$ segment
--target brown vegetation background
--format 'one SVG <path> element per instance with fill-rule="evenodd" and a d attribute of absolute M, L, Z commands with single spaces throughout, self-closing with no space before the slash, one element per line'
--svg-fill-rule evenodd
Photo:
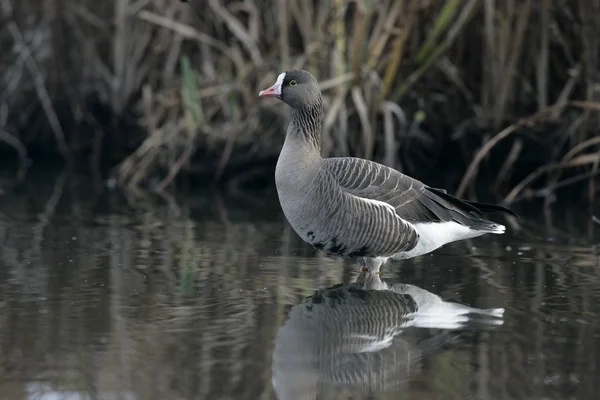
<path fill-rule="evenodd" d="M 296 66 L 310 70 L 320 79 L 326 102 L 323 155 L 352 155 L 374 159 L 419 177 L 444 167 L 446 185 L 463 197 L 476 181 L 482 165 L 494 165 L 484 182 L 508 203 L 529 196 L 546 196 L 549 191 L 578 182 L 586 182 L 586 193 L 592 200 L 600 160 L 598 128 L 598 62 L 600 23 L 600 0 L 448 0 L 272 1 L 164 0 L 0 0 L 0 69 L 4 80 L 0 92 L 0 155 L 15 152 L 23 159 L 57 154 L 68 160 L 83 158 L 96 167 L 109 160 L 123 185 L 140 186 L 154 180 L 162 191 L 181 171 L 206 173 L 218 180 L 229 168 L 272 162 L 282 143 L 289 110 L 276 101 L 259 100 L 256 93 L 272 83 L 279 72 Z"/>

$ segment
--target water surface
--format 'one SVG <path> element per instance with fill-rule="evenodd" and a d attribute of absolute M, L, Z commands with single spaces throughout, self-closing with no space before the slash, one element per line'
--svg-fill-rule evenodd
<path fill-rule="evenodd" d="M 384 265 L 380 279 L 365 280 L 353 263 L 323 256 L 299 240 L 283 219 L 273 190 L 246 195 L 238 191 L 198 191 L 170 202 L 165 198 L 133 199 L 80 179 L 47 176 L 0 194 L 0 399 L 564 399 L 595 399 L 599 388 L 600 331 L 597 326 L 600 300 L 599 257 L 594 246 L 600 238 L 589 214 L 559 207 L 550 220 L 529 211 L 521 227 L 509 227 L 506 235 L 484 237 L 444 247 L 433 254 L 402 262 L 395 261 Z M 466 313 L 466 307 L 505 310 L 491 315 Z"/>

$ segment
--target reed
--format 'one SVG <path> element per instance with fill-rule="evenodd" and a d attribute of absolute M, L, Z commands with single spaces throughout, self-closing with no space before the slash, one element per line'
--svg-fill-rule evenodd
<path fill-rule="evenodd" d="M 565 165 L 534 185 L 555 185 L 568 164 L 564 158 L 578 145 L 591 142 L 577 155 L 594 157 L 600 146 L 591 140 L 596 134 L 599 101 L 596 86 L 600 21 L 597 2 L 556 0 L 495 2 L 490 0 L 416 1 L 373 0 L 329 1 L 280 0 L 274 3 L 251 0 L 240 3 L 214 0 L 181 2 L 165 0 L 94 2 L 90 0 L 65 0 L 48 3 L 37 0 L 0 0 L 2 10 L 0 70 L 6 81 L 0 95 L 0 141 L 24 157 L 25 151 L 56 152 L 66 159 L 79 154 L 109 155 L 119 164 L 118 177 L 123 184 L 133 187 L 152 185 L 162 192 L 181 171 L 208 167 L 216 180 L 220 179 L 232 160 L 251 159 L 260 153 L 274 156 L 280 148 L 289 111 L 274 101 L 258 101 L 256 92 L 270 84 L 281 70 L 298 67 L 308 69 L 321 80 L 326 106 L 323 153 L 328 156 L 354 155 L 371 158 L 415 175 L 417 163 L 421 174 L 441 163 L 442 150 L 459 145 L 463 152 L 460 160 L 444 166 L 461 175 L 470 164 L 459 190 L 466 196 L 486 161 L 500 162 L 493 188 L 501 198 L 532 172 L 550 165 Z M 572 174 L 589 174 L 589 198 L 594 197 L 598 162 L 577 165 Z M 498 139 L 498 133 L 510 128 L 512 133 Z M 447 186 L 459 185 L 457 180 L 448 180 Z"/>

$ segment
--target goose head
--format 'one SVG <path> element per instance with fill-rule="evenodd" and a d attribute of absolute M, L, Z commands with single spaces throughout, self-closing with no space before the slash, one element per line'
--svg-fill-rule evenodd
<path fill-rule="evenodd" d="M 294 109 L 298 109 L 306 107 L 310 108 L 321 105 L 321 93 L 318 82 L 314 76 L 307 71 L 300 69 L 295 69 L 280 73 L 274 85 L 259 92 L 259 97 L 276 97 L 284 102 Z"/>

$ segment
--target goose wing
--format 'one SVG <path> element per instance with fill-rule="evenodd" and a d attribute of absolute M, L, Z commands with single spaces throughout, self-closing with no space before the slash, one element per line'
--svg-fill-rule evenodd
<path fill-rule="evenodd" d="M 468 226 L 485 221 L 481 212 L 473 203 L 462 201 L 449 195 L 443 190 L 429 187 L 421 182 L 384 165 L 372 161 L 349 157 L 323 159 L 325 168 L 335 177 L 342 190 L 360 198 L 383 202 L 393 207 L 397 215 L 404 220 L 413 223 L 422 223 L 455 221 Z M 477 205 L 498 208 L 493 211 L 505 211 L 499 207 L 479 204 Z"/>

